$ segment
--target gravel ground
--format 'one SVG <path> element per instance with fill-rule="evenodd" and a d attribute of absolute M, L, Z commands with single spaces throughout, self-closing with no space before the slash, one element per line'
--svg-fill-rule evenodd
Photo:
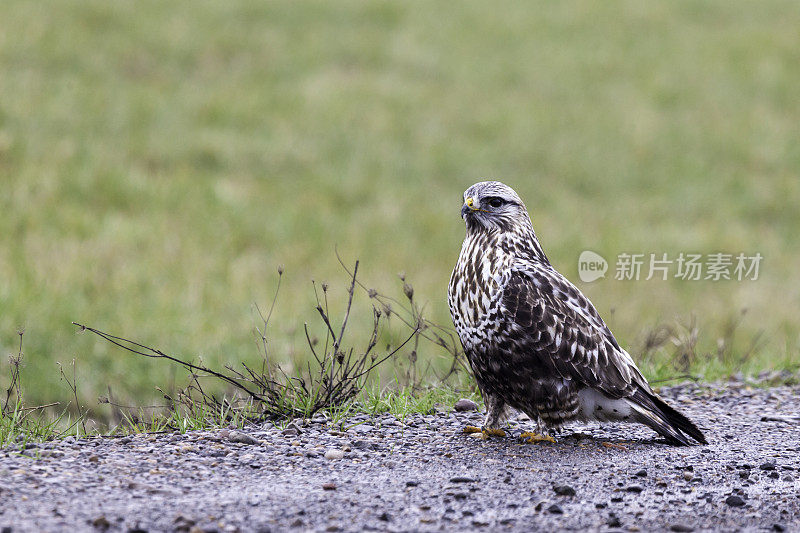
<path fill-rule="evenodd" d="M 0 449 L 0 531 L 6 532 L 83 530 L 114 531 L 295 531 L 560 530 L 694 531 L 711 530 L 800 530 L 800 386 L 753 390 L 739 383 L 700 387 L 685 385 L 662 390 L 662 394 L 690 415 L 706 433 L 711 445 L 677 449 L 659 442 L 648 429 L 635 426 L 572 426 L 552 444 L 523 444 L 514 436 L 527 427 L 525 420 L 512 421 L 509 437 L 481 440 L 462 434 L 463 425 L 480 423 L 481 415 L 474 411 L 419 415 L 401 422 L 391 416 L 352 419 L 348 430 L 328 424 L 320 417 L 282 429 L 270 426 L 240 432 L 231 430 L 64 441 L 35 446 L 22 452 Z"/>

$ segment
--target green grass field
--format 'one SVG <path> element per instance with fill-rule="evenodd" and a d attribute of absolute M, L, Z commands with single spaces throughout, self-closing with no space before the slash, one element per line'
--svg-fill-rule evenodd
<path fill-rule="evenodd" d="M 314 320 L 312 279 L 330 282 L 333 307 L 344 307 L 347 277 L 336 260 L 334 246 L 348 263 L 360 258 L 364 283 L 401 296 L 395 273 L 405 271 L 432 320 L 449 324 L 445 288 L 464 233 L 459 214 L 462 190 L 483 177 L 499 178 L 518 189 L 551 261 L 585 291 L 635 358 L 658 325 L 697 320 L 697 354 L 690 362 L 692 371 L 713 379 L 732 372 L 797 366 L 800 359 L 800 48 L 800 6 L 796 2 L 684 1 L 655 4 L 632 2 L 495 3 L 66 1 L 36 2 L 5 0 L 0 18 L 0 354 L 0 386 L 6 387 L 6 354 L 16 353 L 17 327 L 25 327 L 24 385 L 29 403 L 47 402 L 67 396 L 55 362 L 76 360 L 80 398 L 91 407 L 110 385 L 117 398 L 142 404 L 157 396 L 154 387 L 177 379 L 162 362 L 135 358 L 71 326 L 73 320 L 217 365 L 258 358 L 250 328 L 256 325 L 253 304 L 269 307 L 280 264 L 286 271 L 273 322 L 273 352 L 286 363 L 303 350 L 302 322 Z M 588 248 L 612 261 L 618 253 L 761 253 L 764 257 L 758 281 L 616 281 L 612 275 L 588 285 L 577 280 L 577 259 Z M 674 347 L 670 342 L 647 357 L 643 368 L 650 377 L 668 377 L 681 371 L 673 363 Z M 368 335 L 368 299 L 361 294 L 353 319 Z M 747 309 L 733 336 L 725 331 Z M 723 357 L 716 357 L 720 338 L 726 338 Z M 756 353 L 744 358 L 759 332 Z"/>

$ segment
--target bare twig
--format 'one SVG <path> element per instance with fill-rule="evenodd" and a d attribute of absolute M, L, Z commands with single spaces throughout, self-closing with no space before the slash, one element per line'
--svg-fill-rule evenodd
<path fill-rule="evenodd" d="M 316 311 L 325 327 L 328 340 L 324 351 L 319 351 L 306 323 L 303 328 L 308 346 L 317 367 L 313 369 L 309 360 L 306 374 L 287 375 L 281 367 L 273 362 L 267 349 L 267 328 L 274 309 L 280 283 L 266 317 L 257 309 L 262 322 L 262 328 L 256 328 L 262 357 L 262 368 L 260 372 L 242 362 L 241 369 L 226 366 L 226 372 L 214 370 L 200 363 L 194 363 L 166 353 L 153 347 L 74 322 L 83 331 L 89 331 L 129 352 L 146 357 L 167 360 L 184 368 L 190 373 L 190 381 L 186 388 L 173 395 L 163 394 L 174 410 L 181 408 L 193 413 L 213 412 L 220 416 L 235 416 L 253 421 L 265 418 L 277 418 L 309 416 L 322 409 L 340 406 L 351 400 L 361 389 L 370 372 L 383 362 L 393 357 L 413 339 L 417 339 L 423 323 L 418 321 L 408 337 L 395 348 L 380 356 L 373 355 L 379 336 L 381 311 L 373 307 L 372 329 L 363 352 L 343 345 L 349 323 L 357 280 L 358 264 L 357 260 L 350 275 L 347 305 L 338 332 L 334 331 L 327 301 L 327 284 L 322 284 L 324 305 L 314 283 L 314 290 L 317 300 Z M 201 379 L 207 377 L 215 378 L 232 388 L 233 395 L 220 397 L 204 389 Z"/>
<path fill-rule="evenodd" d="M 75 407 L 78 413 L 75 423 L 73 425 L 80 423 L 84 435 L 86 434 L 85 417 L 86 413 L 82 411 L 78 397 L 76 373 L 76 366 L 74 358 L 71 363 L 72 369 L 72 380 L 66 375 L 60 362 L 56 362 L 59 368 L 61 379 L 65 381 L 68 387 L 72 393 L 75 404 Z"/>
<path fill-rule="evenodd" d="M 424 317 L 422 308 L 418 306 L 414 299 L 414 290 L 404 274 L 400 274 L 400 278 L 403 284 L 403 292 L 407 300 L 408 304 L 394 298 L 387 296 L 357 280 L 356 284 L 367 293 L 370 298 L 376 300 L 387 315 L 395 315 L 403 325 L 416 332 L 415 352 L 419 345 L 419 338 L 423 339 L 444 350 L 448 355 L 451 363 L 449 369 L 442 375 L 435 376 L 441 383 L 460 373 L 469 369 L 461 344 L 452 328 L 435 323 Z M 414 382 L 408 384 L 416 389 L 420 385 L 417 381 L 420 377 L 426 375 L 410 368 L 405 379 L 410 379 L 413 374 Z M 342 267 L 348 274 L 353 275 L 336 250 L 336 257 Z M 409 357 L 412 366 L 416 363 Z"/>
<path fill-rule="evenodd" d="M 10 374 L 10 381 L 6 393 L 6 397 L 0 411 L 3 415 L 7 415 L 14 410 L 16 402 L 21 398 L 21 385 L 20 368 L 22 364 L 23 354 L 23 341 L 24 329 L 20 328 L 17 332 L 19 337 L 19 342 L 18 351 L 16 356 L 9 356 Z M 15 402 L 11 402 L 13 396 Z"/>
<path fill-rule="evenodd" d="M 158 349 L 147 346 L 132 340 L 117 336 L 74 322 L 72 324 L 81 328 L 81 331 L 89 331 L 122 348 L 130 352 L 149 358 L 162 358 L 182 366 L 191 371 L 203 372 L 224 381 L 245 392 L 252 398 L 259 401 L 263 398 L 256 392 L 251 390 L 244 386 L 235 379 L 229 376 L 200 365 L 195 364 L 167 354 Z"/>

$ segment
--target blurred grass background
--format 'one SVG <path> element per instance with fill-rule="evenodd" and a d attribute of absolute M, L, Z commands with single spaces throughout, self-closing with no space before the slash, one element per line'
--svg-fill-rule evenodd
<path fill-rule="evenodd" d="M 137 359 L 89 335 L 75 335 L 74 320 L 217 365 L 258 356 L 250 331 L 255 322 L 251 304 L 269 305 L 281 263 L 287 268 L 272 331 L 275 351 L 287 358 L 301 349 L 302 321 L 313 319 L 311 279 L 331 281 L 331 301 L 343 307 L 347 280 L 333 253 L 335 244 L 345 260 L 361 259 L 364 283 L 401 294 L 394 275 L 405 270 L 432 319 L 450 324 L 444 291 L 464 233 L 459 214 L 462 190 L 480 178 L 498 178 L 515 187 L 530 208 L 534 225 L 553 263 L 589 295 L 624 345 L 634 350 L 660 324 L 697 317 L 700 351 L 714 351 L 729 322 L 748 310 L 731 341 L 731 353 L 746 353 L 756 333 L 763 332 L 759 352 L 747 361 L 745 371 L 796 365 L 800 346 L 800 97 L 800 5 L 791 1 L 732 1 L 507 3 L 453 2 L 54 1 L 5 0 L 0 25 L 0 354 L 16 352 L 18 325 L 26 328 L 24 381 L 29 403 L 64 398 L 55 361 L 78 360 L 79 392 L 88 404 L 111 384 L 117 397 L 142 402 L 169 378 L 162 363 Z M 577 257 L 588 248 L 611 260 L 619 253 L 760 252 L 764 257 L 757 282 L 614 281 L 612 264 L 607 278 L 587 285 L 577 280 Z M 730 361 L 699 361 L 696 366 L 710 379 L 740 369 L 735 357 Z M 648 359 L 645 370 L 652 377 L 672 374 L 665 350 Z"/>

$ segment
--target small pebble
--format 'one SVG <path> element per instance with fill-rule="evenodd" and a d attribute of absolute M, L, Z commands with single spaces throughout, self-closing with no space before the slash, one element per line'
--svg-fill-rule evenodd
<path fill-rule="evenodd" d="M 477 403 L 471 400 L 467 399 L 459 399 L 454 405 L 455 411 L 461 412 L 474 411 L 478 409 Z"/>
<path fill-rule="evenodd" d="M 745 501 L 740 496 L 736 495 L 731 495 L 726 498 L 725 502 L 728 506 L 735 507 L 740 507 L 745 506 Z"/>
<path fill-rule="evenodd" d="M 325 453 L 324 458 L 331 460 L 338 460 L 343 459 L 344 455 L 344 451 L 337 449 L 328 449 Z"/>
<path fill-rule="evenodd" d="M 560 484 L 555 486 L 554 484 L 553 489 L 556 494 L 563 496 L 574 496 L 576 493 L 575 489 L 568 485 Z"/>
<path fill-rule="evenodd" d="M 250 435 L 240 431 L 232 431 L 229 433 L 228 440 L 231 442 L 244 444 L 249 445 L 259 444 L 259 441 Z"/>
<path fill-rule="evenodd" d="M 99 516 L 92 521 L 92 526 L 97 529 L 104 530 L 108 529 L 111 525 L 109 521 L 107 520 L 105 516 Z M 10 532 L 10 527 L 9 530 Z"/>

